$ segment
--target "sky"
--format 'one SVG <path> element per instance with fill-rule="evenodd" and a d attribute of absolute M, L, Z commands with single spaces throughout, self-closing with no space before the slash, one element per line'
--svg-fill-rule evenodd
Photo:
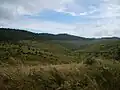
<path fill-rule="evenodd" d="M 120 37 L 120 0 L 0 0 L 0 27 L 9 28 L 15 28 L 28 30 L 33 32 L 42 33 L 51 33 L 55 34 L 62 33 L 66 33 L 83 37 Z"/>

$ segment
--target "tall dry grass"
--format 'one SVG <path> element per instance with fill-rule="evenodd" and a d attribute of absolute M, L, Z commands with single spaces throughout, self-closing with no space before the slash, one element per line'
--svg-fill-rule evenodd
<path fill-rule="evenodd" d="M 0 90 L 120 90 L 120 82 L 119 84 L 120 78 L 120 68 L 119 63 L 115 64 L 103 64 L 105 63 L 99 64 L 97 63 L 93 65 L 86 64 L 82 64 L 82 63 L 80 64 L 72 64 L 56 65 L 40 66 L 42 65 L 34 66 L 25 66 L 7 67 L 1 67 L 0 72 Z"/>

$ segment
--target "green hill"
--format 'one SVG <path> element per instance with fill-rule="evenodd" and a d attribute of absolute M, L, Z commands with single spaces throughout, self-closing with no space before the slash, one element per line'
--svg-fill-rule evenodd
<path fill-rule="evenodd" d="M 6 28 L 8 29 L 4 28 L 0 28 L 0 40 L 4 40 L 2 41 L 7 40 L 32 40 L 30 39 L 39 40 L 83 40 L 88 38 L 85 38 L 81 37 L 65 34 L 57 34 L 57 35 L 45 33 L 35 33 L 23 30 L 16 29 L 12 29 Z"/>
<path fill-rule="evenodd" d="M 95 42 L 101 43 L 101 42 L 103 43 L 107 41 L 107 42 L 109 41 L 120 40 L 120 38 L 116 37 L 106 38 L 108 37 L 104 38 L 87 38 L 75 36 L 67 34 L 55 34 L 57 35 L 46 33 L 35 33 L 23 30 L 15 29 L 4 28 L 0 28 L 0 41 L 12 41 L 16 42 L 15 41 L 27 40 L 31 40 L 35 41 L 33 40 L 37 41 L 35 40 L 40 41 L 47 41 L 47 42 L 59 44 L 67 48 L 72 49 L 77 49 L 81 47 L 82 46 L 97 43 Z"/>
<path fill-rule="evenodd" d="M 86 57 L 86 53 L 88 56 L 88 52 L 94 54 L 91 56 L 96 56 L 96 52 L 100 57 L 101 52 L 108 52 L 107 54 L 107 58 L 108 56 L 110 57 L 112 52 L 113 53 L 112 56 L 118 57 L 119 51 L 116 50 L 120 49 L 116 46 L 120 46 L 120 42 L 119 44 L 120 39 L 116 37 L 110 38 L 97 38 L 99 39 L 93 38 L 87 38 L 81 37 L 65 34 L 59 34 L 57 35 L 45 33 L 33 33 L 28 31 L 22 30 L 10 29 L 0 28 L 0 42 L 1 40 L 0 47 L 0 57 L 1 63 L 18 63 L 30 63 L 35 64 L 40 63 L 45 64 L 49 63 L 54 64 L 62 63 L 81 62 L 83 58 L 82 59 L 78 57 Z M 104 54 L 102 55 L 106 57 Z M 116 54 L 117 56 L 113 55 Z"/>

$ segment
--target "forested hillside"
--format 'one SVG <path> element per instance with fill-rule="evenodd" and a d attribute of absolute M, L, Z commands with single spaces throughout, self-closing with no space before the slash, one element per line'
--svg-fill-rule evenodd
<path fill-rule="evenodd" d="M 0 40 L 33 40 L 31 39 L 38 40 L 83 40 L 88 38 L 79 37 L 66 34 L 57 34 L 57 35 L 45 33 L 35 33 L 23 30 L 16 29 L 12 29 L 6 28 L 8 29 L 4 28 L 0 28 L 0 38 L 1 36 Z"/>

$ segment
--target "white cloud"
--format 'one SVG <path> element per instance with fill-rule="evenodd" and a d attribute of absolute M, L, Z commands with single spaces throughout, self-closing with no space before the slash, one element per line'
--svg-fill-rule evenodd
<path fill-rule="evenodd" d="M 3 14 L 6 13 L 8 13 L 5 15 L 12 15 L 14 16 L 15 14 L 19 15 L 23 14 L 21 15 L 28 14 L 34 14 L 38 13 L 43 10 L 46 9 L 50 9 L 55 10 L 61 12 L 68 13 L 74 16 L 77 15 L 77 16 L 82 15 L 90 15 L 96 13 L 94 12 L 99 12 L 99 15 L 96 16 L 100 16 L 109 17 L 115 16 L 119 16 L 120 12 L 119 13 L 120 9 L 120 1 L 118 0 L 89 0 L 91 1 L 85 0 L 0 0 L 0 10 Z M 1 14 L 0 16 L 1 18 Z"/>
<path fill-rule="evenodd" d="M 117 17 L 120 17 L 120 1 L 118 0 L 0 0 L 0 25 L 3 26 L 15 28 L 26 28 L 34 30 L 38 30 L 35 32 L 39 32 L 39 30 L 41 30 L 45 32 L 58 33 L 68 33 L 82 36 L 91 37 L 96 36 L 94 37 L 109 36 L 120 36 L 120 29 L 119 31 L 120 25 L 120 19 Z M 29 14 L 34 16 L 35 15 L 36 15 L 44 9 L 48 9 L 53 10 L 59 12 L 71 14 L 73 16 L 85 16 L 88 18 L 94 19 L 93 20 L 93 22 L 88 24 L 82 24 L 82 22 L 77 24 L 76 23 L 70 24 L 58 23 L 54 22 L 42 21 L 27 19 L 27 20 L 20 17 L 23 15 Z"/>
<path fill-rule="evenodd" d="M 32 30 L 34 32 L 47 32 L 56 34 L 57 33 L 63 33 L 76 34 L 76 33 L 73 29 L 76 27 L 73 25 L 67 24 L 63 24 L 54 22 L 46 21 L 42 21 L 30 19 L 28 19 L 24 21 L 24 24 L 23 21 L 16 23 L 12 23 L 7 26 L 8 27 L 14 28 L 18 28 Z M 28 22 L 30 23 L 27 23 Z"/>
<path fill-rule="evenodd" d="M 13 18 L 15 14 L 16 15 L 18 15 L 16 16 L 27 14 L 33 14 L 33 15 L 40 12 L 41 11 L 45 9 L 49 9 L 53 10 L 60 11 L 67 13 L 68 13 L 74 16 L 77 15 L 86 15 L 88 11 L 87 11 L 89 7 L 89 5 L 87 9 L 86 10 L 86 6 L 83 6 L 79 1 L 79 5 L 78 2 L 77 2 L 78 0 L 0 0 L 0 11 L 2 11 L 2 13 L 7 15 L 11 18 L 13 14 Z M 80 0 L 82 2 L 85 0 Z M 90 10 L 90 12 L 92 11 L 94 10 Z M 11 16 L 11 17 L 9 16 L 10 14 Z M 93 1 L 95 0 L 91 0 Z M 1 14 L 0 16 L 1 18 Z"/>
<path fill-rule="evenodd" d="M 105 37 L 111 36 L 115 36 L 119 37 L 120 35 L 120 29 L 119 31 L 120 24 L 120 20 L 116 20 L 112 21 L 114 20 L 110 21 L 112 20 L 101 20 L 100 22 L 96 23 L 96 22 L 89 24 L 73 23 L 75 24 L 65 24 L 49 21 L 42 21 L 30 19 L 26 19 L 28 20 L 23 20 L 25 21 L 21 20 L 20 22 L 14 23 L 14 22 L 8 25 L 8 27 L 15 28 L 25 29 L 29 30 L 33 32 L 39 32 L 54 33 L 54 34 L 61 33 L 67 33 L 79 36 L 88 37 L 100 37 L 107 36 Z M 104 24 L 105 22 L 107 24 Z M 113 23 L 111 22 L 113 21 Z M 102 23 L 103 21 L 104 23 Z"/>
<path fill-rule="evenodd" d="M 98 8 L 96 8 L 96 12 L 99 13 L 90 17 L 94 18 L 106 18 L 104 19 L 109 18 L 111 18 L 120 16 L 120 1 L 118 0 L 103 0 L 102 4 L 101 2 Z"/>

